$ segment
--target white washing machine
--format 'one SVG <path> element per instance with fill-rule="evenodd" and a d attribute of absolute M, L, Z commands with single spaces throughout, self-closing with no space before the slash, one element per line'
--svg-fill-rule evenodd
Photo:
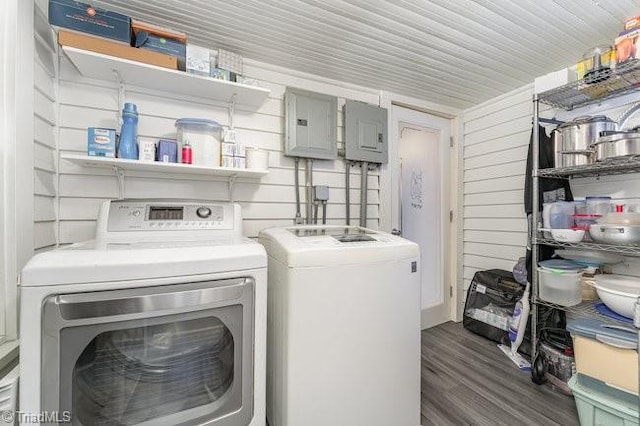
<path fill-rule="evenodd" d="M 70 419 L 73 425 L 170 425 L 265 426 L 265 392 L 267 257 L 262 245 L 242 237 L 242 220 L 240 206 L 234 204 L 172 201 L 127 200 L 106 202 L 101 208 L 97 225 L 96 240 L 37 255 L 24 267 L 21 277 L 20 348 L 20 410 L 31 424 L 51 424 Z M 49 417 L 33 417 L 42 413 Z"/>
<path fill-rule="evenodd" d="M 419 248 L 417 244 L 396 236 L 353 226 L 296 226 L 287 228 L 273 228 L 262 231 L 259 237 L 269 256 L 269 272 L 267 386 L 267 416 L 270 426 L 418 426 L 420 422 L 420 299 Z"/>

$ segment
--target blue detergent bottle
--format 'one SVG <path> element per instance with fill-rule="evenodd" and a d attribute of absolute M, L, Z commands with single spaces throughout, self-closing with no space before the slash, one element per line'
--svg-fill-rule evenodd
<path fill-rule="evenodd" d="M 137 132 L 138 116 L 137 106 L 132 103 L 125 103 L 122 113 L 123 123 L 121 128 L 120 139 L 117 153 L 119 158 L 138 160 Z"/>

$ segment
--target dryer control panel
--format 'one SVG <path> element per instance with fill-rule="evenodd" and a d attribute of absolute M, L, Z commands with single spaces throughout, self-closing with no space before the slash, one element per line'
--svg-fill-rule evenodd
<path fill-rule="evenodd" d="M 142 201 L 126 200 L 124 201 L 111 201 L 108 206 L 108 213 L 100 212 L 107 215 L 106 232 L 144 231 L 171 231 L 216 230 L 234 230 L 234 205 L 229 203 L 184 202 L 162 201 Z"/>

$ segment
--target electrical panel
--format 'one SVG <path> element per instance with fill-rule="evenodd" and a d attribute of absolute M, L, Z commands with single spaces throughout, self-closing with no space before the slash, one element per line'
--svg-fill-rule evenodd
<path fill-rule="evenodd" d="M 337 158 L 336 134 L 337 130 L 337 97 L 305 91 L 297 89 L 287 88 L 285 94 L 285 155 L 290 156 L 316 159 L 333 160 Z"/>
<path fill-rule="evenodd" d="M 355 101 L 347 100 L 344 107 L 345 159 L 353 161 L 364 161 L 374 163 L 387 163 L 388 157 L 387 110 L 377 106 Z"/>

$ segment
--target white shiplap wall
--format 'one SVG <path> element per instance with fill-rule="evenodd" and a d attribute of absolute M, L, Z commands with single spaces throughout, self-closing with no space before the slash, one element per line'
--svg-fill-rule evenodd
<path fill-rule="evenodd" d="M 496 268 L 511 270 L 518 258 L 525 254 L 527 227 L 523 204 L 526 161 L 532 121 L 532 105 L 533 85 L 528 85 L 465 111 L 464 115 L 463 186 L 463 277 L 465 297 L 460 301 L 463 305 L 467 290 L 475 271 Z M 599 179 L 588 178 L 571 180 L 571 188 L 576 199 L 591 195 L 611 195 L 616 203 L 636 205 L 640 212 L 640 187 L 638 175 L 607 176 Z M 604 114 L 614 119 L 633 102 L 637 101 L 637 95 L 628 95 L 616 100 L 571 111 L 555 111 L 541 104 L 541 116 L 567 120 L 582 115 Z M 640 125 L 640 114 L 629 121 L 628 126 Z"/>
<path fill-rule="evenodd" d="M 465 297 L 460 302 L 464 304 L 467 290 L 474 273 L 480 270 L 496 268 L 511 270 L 516 260 L 525 253 L 527 228 L 523 205 L 526 159 L 531 128 L 532 106 L 532 84 L 465 111 L 464 116 L 464 131 L 463 226 L 463 276 Z"/>
<path fill-rule="evenodd" d="M 57 241 L 57 149 L 57 57 L 55 41 L 42 7 L 35 7 L 34 26 L 35 51 L 34 70 L 34 247 L 35 251 L 48 249 L 56 245 Z"/>
<path fill-rule="evenodd" d="M 379 99 L 378 92 L 272 67 L 249 62 L 245 67 L 246 75 L 259 79 L 261 85 L 271 89 L 271 96 L 256 112 L 237 105 L 234 120 L 239 139 L 249 145 L 259 146 L 270 150 L 270 174 L 259 181 L 237 180 L 233 198 L 243 206 L 245 236 L 255 237 L 265 227 L 292 224 L 295 211 L 293 160 L 282 155 L 284 131 L 284 117 L 283 96 L 287 85 L 338 96 L 340 111 L 346 98 L 377 104 Z M 117 128 L 118 91 L 114 82 L 90 80 L 81 76 L 61 52 L 59 91 L 59 153 L 86 153 L 86 128 L 92 126 Z M 118 185 L 113 173 L 106 169 L 83 168 L 61 159 L 59 169 L 59 243 L 64 244 L 92 238 L 98 209 L 101 201 L 118 197 Z M 140 114 L 138 129 L 139 136 L 155 138 L 175 134 L 174 121 L 181 117 L 194 117 L 214 119 L 226 126 L 228 122 L 227 105 L 201 99 L 178 96 L 132 87 L 126 87 L 126 101 L 137 104 Z M 227 182 L 151 174 L 130 173 L 126 179 L 125 198 L 188 198 L 206 200 L 228 200 Z M 314 161 L 314 184 L 328 184 L 331 188 L 328 209 L 329 223 L 344 223 L 345 207 L 344 162 Z M 369 177 L 368 226 L 377 228 L 379 220 L 379 175 L 375 172 Z M 359 170 L 354 168 L 351 177 L 351 218 L 358 216 L 359 187 L 360 183 Z M 338 145 L 342 140 L 342 116 L 337 110 L 338 118 Z M 304 200 L 304 174 L 301 166 L 301 200 Z"/>

